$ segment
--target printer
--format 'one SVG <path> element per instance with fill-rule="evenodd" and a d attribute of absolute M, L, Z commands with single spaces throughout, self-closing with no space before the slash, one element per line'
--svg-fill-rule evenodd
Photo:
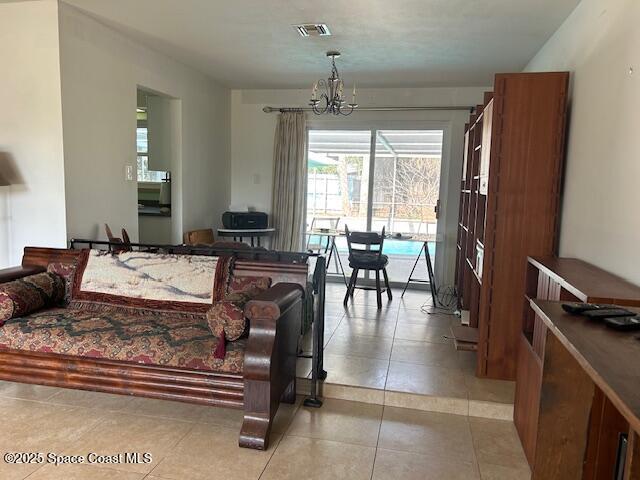
<path fill-rule="evenodd" d="M 239 230 L 246 229 L 263 229 L 268 228 L 268 215 L 263 212 L 237 212 L 227 211 L 222 216 L 222 222 L 225 229 Z"/>

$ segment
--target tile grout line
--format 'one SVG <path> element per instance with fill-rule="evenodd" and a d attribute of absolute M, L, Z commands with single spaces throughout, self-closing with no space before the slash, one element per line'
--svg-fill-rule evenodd
<path fill-rule="evenodd" d="M 383 403 L 381 414 L 380 421 L 374 454 L 373 463 L 371 469 L 371 473 L 370 480 L 373 480 L 373 478 L 375 471 L 375 464 L 376 462 L 381 433 L 382 423 L 384 420 L 384 416 L 385 406 Z M 384 398 L 383 401 L 384 403 Z"/>
<path fill-rule="evenodd" d="M 280 437 L 277 442 L 277 443 L 274 447 L 272 452 L 264 466 L 262 470 L 256 480 L 260 480 L 263 476 L 267 469 L 276 452 L 280 446 L 286 435 L 286 431 L 288 431 L 291 425 L 291 423 Z M 298 410 L 299 410 L 300 406 L 299 406 L 295 413 L 294 412 L 294 417 Z M 292 423 L 293 421 L 293 416 L 292 418 Z"/>
<path fill-rule="evenodd" d="M 466 372 L 463 372 L 463 382 L 465 386 L 467 397 L 467 419 L 470 415 L 471 410 L 470 406 L 471 398 L 469 386 L 467 382 L 467 377 Z M 475 445 L 474 447 L 474 457 L 475 455 Z M 479 465 L 478 467 L 478 472 L 479 470 Z"/>
<path fill-rule="evenodd" d="M 48 464 L 44 463 L 46 464 L 41 465 L 32 472 L 27 475 L 28 476 L 23 477 L 23 480 L 26 480 L 38 471 L 45 467 Z"/>
<path fill-rule="evenodd" d="M 396 317 L 393 336 L 391 352 L 390 351 L 389 360 L 387 366 L 387 370 L 385 378 L 385 383 L 383 389 L 383 414 L 384 412 L 384 407 L 386 404 L 386 399 L 387 385 L 389 376 L 391 360 L 392 358 L 395 345 L 396 335 L 399 320 L 400 310 L 398 310 Z"/>
<path fill-rule="evenodd" d="M 477 453 L 476 448 L 476 444 L 475 437 L 473 433 L 473 430 L 471 426 L 471 421 L 467 420 L 468 425 L 472 443 L 473 451 L 474 461 L 478 475 L 478 476 L 481 480 L 480 462 L 479 462 Z M 468 415 L 466 419 L 469 419 Z"/>
<path fill-rule="evenodd" d="M 297 405 L 294 411 L 288 424 L 282 433 L 275 446 L 274 447 L 272 452 L 259 475 L 257 478 L 257 480 L 261 479 L 280 445 L 287 435 L 287 432 L 290 430 L 296 416 L 300 410 L 303 406 L 303 401 L 300 401 Z"/>
<path fill-rule="evenodd" d="M 79 441 L 87 435 L 94 431 L 96 429 L 102 424 L 107 421 L 106 414 L 105 417 L 100 420 L 92 427 L 84 433 L 84 434 L 77 438 L 76 442 Z M 26 479 L 32 475 L 46 466 L 47 464 L 45 463 L 25 477 L 23 478 Z M 71 448 L 74 442 L 71 442 L 67 447 L 63 447 L 61 450 L 64 452 Z M 71 411 L 83 409 L 92 410 L 82 407 L 73 406 Z M 56 406 L 56 404 L 50 404 L 45 401 L 37 403 L 44 403 L 51 406 Z M 48 398 L 52 398 L 61 392 L 57 392 Z M 103 413 L 109 413 L 107 412 L 100 412 Z"/>
<path fill-rule="evenodd" d="M 346 337 L 362 337 L 368 339 L 391 339 L 391 350 L 388 358 L 383 388 L 364 387 L 347 384 L 334 384 L 339 387 L 358 389 L 362 388 L 371 389 L 382 393 L 382 400 L 380 405 L 387 406 L 387 399 L 390 364 L 393 363 L 393 355 L 399 341 L 404 341 L 397 336 L 400 320 L 400 314 L 407 311 L 416 313 L 420 312 L 420 320 L 410 315 L 404 323 L 411 325 L 420 325 L 427 327 L 423 320 L 428 320 L 428 314 L 420 308 L 413 308 L 400 300 L 400 305 L 396 305 L 381 318 L 377 318 L 377 313 L 353 317 L 349 316 L 349 307 L 345 308 L 340 320 L 327 343 L 328 344 L 336 339 L 341 326 L 345 326 L 345 319 L 361 319 L 366 322 L 371 322 L 375 325 L 382 321 L 387 322 L 393 318 L 395 322 L 392 336 L 366 335 L 350 335 Z M 464 397 L 451 397 L 465 401 L 465 412 L 457 414 L 468 417 L 470 413 L 470 396 L 468 382 L 466 376 L 460 367 L 457 365 L 451 370 L 462 371 L 463 375 L 462 385 L 465 391 Z M 453 348 L 451 344 L 446 342 L 436 342 L 423 339 L 416 343 L 431 345 L 438 345 L 449 348 Z M 362 359 L 385 360 L 367 355 L 356 355 L 345 353 L 337 353 L 333 355 L 354 357 Z M 396 392 L 400 394 L 421 395 L 414 392 Z M 450 368 L 437 365 L 430 365 L 424 364 L 427 367 Z M 412 365 L 422 365 L 423 363 L 401 362 Z M 356 294 L 362 297 L 363 293 L 357 290 Z M 358 303 L 353 303 L 352 306 L 362 306 Z M 395 317 L 390 313 L 395 311 Z M 420 411 L 433 411 L 427 409 Z"/>
<path fill-rule="evenodd" d="M 333 439 L 314 437 L 307 436 L 299 434 L 287 434 L 287 437 L 302 438 L 320 442 L 336 443 L 346 445 L 363 448 L 374 449 L 378 446 L 369 445 L 365 445 L 361 443 L 355 443 L 352 441 L 337 440 Z M 352 402 L 353 403 L 362 403 L 360 402 Z M 346 402 L 350 402 L 352 401 L 348 401 Z"/>
<path fill-rule="evenodd" d="M 466 398 L 466 415 L 465 415 L 467 419 L 469 418 L 470 410 L 470 395 L 469 390 L 466 379 L 466 375 L 464 371 L 463 372 L 463 383 L 465 388 Z M 425 312 L 421 307 L 421 310 L 425 315 L 427 318 L 427 320 L 430 313 Z M 449 345 L 448 343 L 444 343 L 444 345 Z M 456 351 L 454 346 L 453 345 L 454 352 Z M 475 449 L 474 451 L 474 459 L 475 457 Z M 411 362 L 406 362 L 409 363 Z"/>
<path fill-rule="evenodd" d="M 188 429 L 185 434 L 176 441 L 168 450 L 170 452 L 190 434 L 196 427 L 198 423 L 192 422 L 186 422 L 191 424 L 191 428 Z M 158 468 L 169 455 L 167 454 L 148 472 L 146 476 L 150 475 Z M 200 417 L 205 416 L 203 412 Z"/>
<path fill-rule="evenodd" d="M 333 331 L 329 337 L 325 345 L 325 340 L 323 337 L 323 354 L 326 349 L 326 348 L 335 335 L 339 327 L 342 323 L 345 317 L 345 315 L 343 315 L 338 322 L 335 329 Z"/>

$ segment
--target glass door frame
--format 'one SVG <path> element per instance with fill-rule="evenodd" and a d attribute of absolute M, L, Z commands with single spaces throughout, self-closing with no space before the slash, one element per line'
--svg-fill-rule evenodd
<path fill-rule="evenodd" d="M 437 226 L 436 241 L 438 244 L 435 254 L 434 273 L 438 285 L 443 285 L 445 262 L 450 249 L 445 240 L 445 230 L 448 217 L 452 215 L 457 219 L 457 211 L 446 208 L 442 199 L 447 199 L 449 178 L 452 173 L 450 169 L 451 161 L 450 157 L 452 124 L 451 120 L 440 121 L 436 120 L 388 120 L 356 121 L 352 117 L 332 118 L 320 117 L 308 117 L 306 132 L 307 147 L 309 143 L 309 134 L 311 130 L 334 131 L 369 131 L 371 135 L 370 139 L 368 193 L 366 222 L 367 230 L 371 230 L 373 219 L 373 198 L 376 152 L 377 136 L 378 130 L 413 130 L 417 131 L 438 130 L 443 132 L 440 173 L 439 197 L 441 206 Z M 393 288 L 404 287 L 405 282 L 391 281 L 390 283 Z M 370 284 L 372 281 L 366 273 L 363 284 Z M 428 284 L 422 284 L 418 288 L 429 289 Z M 341 276 L 332 274 L 328 278 L 338 278 Z M 305 195 L 305 213 L 307 208 Z M 456 172 L 452 172 L 457 177 Z M 417 285 L 412 285 L 414 289 Z"/>
<path fill-rule="evenodd" d="M 370 141 L 369 164 L 369 174 L 367 190 L 368 193 L 367 198 L 367 204 L 366 209 L 367 213 L 366 218 L 366 225 L 367 231 L 372 231 L 373 215 L 373 199 L 374 187 L 375 171 L 376 155 L 377 133 L 377 129 L 373 128 L 370 131 Z M 369 279 L 370 272 L 367 271 L 364 278 Z"/>

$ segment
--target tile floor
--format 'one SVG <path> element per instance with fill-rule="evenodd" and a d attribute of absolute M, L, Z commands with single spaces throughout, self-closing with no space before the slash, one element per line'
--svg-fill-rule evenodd
<path fill-rule="evenodd" d="M 420 309 L 425 303 L 431 305 L 430 295 L 425 291 L 408 290 L 402 299 L 399 290 L 394 292 L 394 299 L 390 302 L 383 295 L 383 309 L 377 310 L 374 291 L 357 290 L 353 299 L 345 310 L 342 301 L 346 289 L 343 284 L 328 282 L 326 300 L 325 343 L 325 368 L 329 373 L 322 390 L 325 396 L 401 407 L 410 407 L 423 410 L 500 419 L 512 419 L 515 382 L 480 379 L 475 376 L 475 353 L 455 351 L 451 338 L 451 326 L 459 324 L 460 320 L 439 310 L 427 315 Z M 299 376 L 308 376 L 311 363 L 305 362 L 299 366 Z"/>
<path fill-rule="evenodd" d="M 148 464 L 108 465 L 9 465 L 0 461 L 0 477 L 4 480 L 24 479 L 35 480 L 141 480 L 278 479 L 425 480 L 511 480 L 528 479 L 530 474 L 512 422 L 414 410 L 327 398 L 322 409 L 308 409 L 301 405 L 301 397 L 295 405 L 282 405 L 276 418 L 270 450 L 263 452 L 237 448 L 237 439 L 243 412 L 172 402 L 0 382 L 0 401 L 3 407 L 0 440 L 0 452 L 52 452 L 60 454 L 114 454 L 120 452 L 151 452 L 154 460 Z"/>
<path fill-rule="evenodd" d="M 53 452 L 66 455 L 93 452 L 107 455 L 122 452 L 150 452 L 154 458 L 150 464 L 96 465 L 10 465 L 0 461 L 1 480 L 96 479 L 140 480 L 234 479 L 416 479 L 513 480 L 526 479 L 531 476 L 512 422 L 495 418 L 512 418 L 513 383 L 479 379 L 474 376 L 474 354 L 454 351 L 449 330 L 458 318 L 441 314 L 426 315 L 419 308 L 430 299 L 427 293 L 409 291 L 402 300 L 398 297 L 377 311 L 374 292 L 357 291 L 347 310 L 342 305 L 344 285 L 328 284 L 325 364 L 329 374 L 323 386 L 324 405 L 320 410 L 301 407 L 301 396 L 295 405 L 281 405 L 273 429 L 271 448 L 266 453 L 237 448 L 237 439 L 242 417 L 241 411 L 156 400 L 0 382 L 0 398 L 4 412 L 0 430 L 0 452 Z M 304 379 L 310 375 L 310 360 L 300 360 L 297 374 Z"/>

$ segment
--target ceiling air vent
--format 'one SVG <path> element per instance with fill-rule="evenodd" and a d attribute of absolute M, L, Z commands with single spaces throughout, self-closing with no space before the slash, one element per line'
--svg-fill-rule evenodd
<path fill-rule="evenodd" d="M 330 36 L 331 32 L 326 24 L 301 24 L 299 25 L 294 25 L 294 27 L 297 31 L 302 37 L 317 36 Z"/>

